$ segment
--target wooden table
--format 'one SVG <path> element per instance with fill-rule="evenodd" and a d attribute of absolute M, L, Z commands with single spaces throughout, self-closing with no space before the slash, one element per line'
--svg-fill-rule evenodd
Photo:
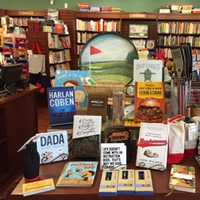
<path fill-rule="evenodd" d="M 193 158 L 189 159 L 180 164 L 192 165 L 196 167 L 197 188 L 197 193 L 190 193 L 175 191 L 171 192 L 168 187 L 169 181 L 169 176 L 170 166 L 167 171 L 162 172 L 156 171 L 152 171 L 152 176 L 155 195 L 146 197 L 142 196 L 126 196 L 104 197 L 100 197 L 98 193 L 101 176 L 101 171 L 98 171 L 97 174 L 94 185 L 92 187 L 86 188 L 75 187 L 57 188 L 53 191 L 39 194 L 27 197 L 26 198 L 30 200 L 35 200 L 39 199 L 44 200 L 80 200 L 111 199 L 124 200 L 126 197 L 126 200 L 132 199 L 139 200 L 147 199 L 149 200 L 164 199 L 168 199 L 187 200 L 185 199 L 195 200 L 200 199 L 199 174 L 199 170 L 197 165 Z M 56 182 L 64 166 L 65 162 L 58 163 L 50 164 L 41 166 L 40 173 L 40 178 L 48 178 L 52 177 Z M 22 186 L 23 180 L 22 178 L 13 191 L 9 196 L 8 200 L 20 200 L 26 197 L 21 196 L 22 190 Z"/>

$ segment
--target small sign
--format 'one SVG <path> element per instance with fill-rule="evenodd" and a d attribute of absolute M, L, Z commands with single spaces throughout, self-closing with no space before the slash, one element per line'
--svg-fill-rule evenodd
<path fill-rule="evenodd" d="M 126 149 L 126 145 L 123 143 L 102 143 L 101 146 L 101 168 L 105 169 L 109 169 L 112 170 L 117 169 L 126 168 L 127 161 L 126 158 L 127 158 L 126 154 L 127 150 Z"/>
<path fill-rule="evenodd" d="M 97 116 L 81 115 L 76 115 L 74 116 L 73 131 L 73 139 L 87 137 L 95 135 L 100 135 L 101 133 L 102 118 L 101 116 Z"/>
<path fill-rule="evenodd" d="M 53 132 L 45 133 L 41 133 L 37 134 L 37 149 L 40 156 L 40 163 L 43 164 L 58 161 L 65 160 L 67 159 L 69 154 L 68 149 L 68 138 L 67 131 L 55 131 Z"/>

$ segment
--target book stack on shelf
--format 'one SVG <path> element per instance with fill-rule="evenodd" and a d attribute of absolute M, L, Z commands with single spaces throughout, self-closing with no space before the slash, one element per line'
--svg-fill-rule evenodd
<path fill-rule="evenodd" d="M 193 56 L 195 51 L 197 54 L 195 56 L 198 54 L 198 48 L 200 48 L 200 26 L 198 22 L 178 21 L 170 21 L 168 22 L 159 22 L 158 25 L 158 31 L 157 29 L 158 35 L 158 43 L 157 45 L 159 49 L 163 52 L 164 52 L 165 57 L 171 58 L 171 48 L 179 47 L 182 43 L 190 43 L 194 51 L 193 52 Z"/>
<path fill-rule="evenodd" d="M 148 24 L 129 24 L 129 38 L 135 46 L 138 51 L 139 56 L 140 58 L 145 57 L 145 58 L 149 55 L 151 51 L 154 51 L 155 45 L 155 40 L 149 38 L 149 28 Z M 143 56 L 144 55 L 146 56 Z"/>
<path fill-rule="evenodd" d="M 86 42 L 95 36 L 99 33 L 108 32 L 120 32 L 120 20 L 106 19 L 101 18 L 101 19 L 92 20 L 78 19 L 76 21 L 77 39 L 77 55 L 79 55 L 84 46 Z"/>
<path fill-rule="evenodd" d="M 68 27 L 62 22 L 58 23 L 57 23 L 52 26 L 43 26 L 43 30 L 44 32 L 48 32 L 48 48 L 49 56 L 48 54 L 49 59 L 50 73 L 50 77 L 51 79 L 55 78 L 55 71 L 58 69 L 70 69 L 71 55 L 70 50 L 71 46 L 70 35 L 69 37 Z"/>

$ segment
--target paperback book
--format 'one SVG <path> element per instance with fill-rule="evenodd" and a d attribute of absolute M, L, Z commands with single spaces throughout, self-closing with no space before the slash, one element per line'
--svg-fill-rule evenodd
<path fill-rule="evenodd" d="M 153 195 L 153 186 L 152 182 L 151 171 L 149 170 L 135 170 L 135 191 L 137 195 Z"/>
<path fill-rule="evenodd" d="M 93 185 L 97 170 L 98 164 L 98 162 L 94 161 L 75 161 L 73 162 L 69 162 L 65 165 L 63 170 L 57 182 L 56 186 L 61 187 L 69 187 L 67 186 L 74 187 L 86 187 L 91 186 Z"/>
<path fill-rule="evenodd" d="M 73 122 L 73 118 L 75 111 L 76 113 L 75 103 L 75 99 L 74 88 L 72 87 L 55 87 L 53 88 L 48 88 L 48 105 L 49 117 L 50 125 L 53 126 L 63 125 L 67 124 L 71 124 Z"/>
<path fill-rule="evenodd" d="M 105 170 L 102 172 L 102 176 L 99 189 L 99 195 L 102 196 L 116 196 L 117 194 L 117 186 L 118 176 L 118 172 L 117 170 L 113 171 Z"/>
<path fill-rule="evenodd" d="M 119 170 L 118 179 L 118 184 L 117 193 L 120 194 L 127 195 L 131 195 L 135 193 L 135 173 L 133 169 L 128 169 L 126 170 Z"/>
<path fill-rule="evenodd" d="M 28 196 L 40 193 L 49 191 L 54 190 L 55 190 L 55 187 L 54 182 L 52 178 L 48 178 L 50 179 L 46 179 L 32 182 L 27 183 L 23 183 L 22 188 L 22 192 L 23 196 Z"/>
<path fill-rule="evenodd" d="M 136 166 L 158 170 L 162 171 L 166 169 L 167 165 L 168 142 L 168 140 L 169 130 L 168 125 L 160 123 L 141 123 L 140 133 L 139 134 L 138 145 L 136 162 Z"/>
<path fill-rule="evenodd" d="M 169 187 L 172 189 L 182 191 L 195 193 L 196 191 L 196 183 L 195 172 L 195 168 L 192 166 L 176 165 L 172 165 L 171 172 L 170 171 L 170 176 Z"/>

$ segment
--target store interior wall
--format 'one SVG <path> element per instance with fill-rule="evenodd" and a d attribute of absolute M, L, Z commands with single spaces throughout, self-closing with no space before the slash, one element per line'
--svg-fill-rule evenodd
<path fill-rule="evenodd" d="M 85 2 L 94 5 L 103 6 L 107 6 L 120 7 L 123 11 L 134 12 L 157 12 L 160 7 L 164 5 L 173 4 L 177 3 L 178 4 L 192 4 L 195 6 L 200 6 L 200 0 L 99 0 L 101 1 L 95 0 L 43 0 L 10 0 L 8 1 L 4 0 L 0 0 L 0 9 L 9 9 L 28 10 L 26 9 L 33 10 L 38 10 L 52 8 L 57 8 L 61 9 L 65 7 L 67 3 L 69 9 L 77 10 L 78 8 L 78 3 L 81 2 Z M 50 1 L 54 1 L 54 5 L 50 5 Z"/>

